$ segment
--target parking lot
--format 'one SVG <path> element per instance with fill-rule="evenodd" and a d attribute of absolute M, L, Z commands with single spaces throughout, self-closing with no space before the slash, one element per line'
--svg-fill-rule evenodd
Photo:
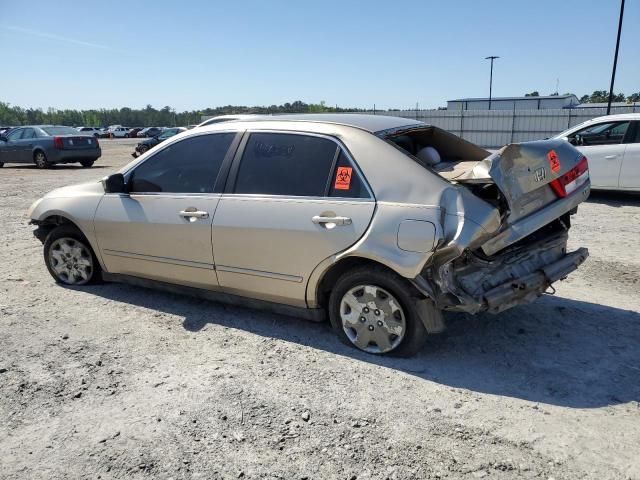
<path fill-rule="evenodd" d="M 27 223 L 26 210 L 32 202 L 53 188 L 103 177 L 128 162 L 136 140 L 101 140 L 103 155 L 90 170 L 72 164 L 41 171 L 30 165 L 7 165 L 0 169 L 0 375 L 0 477 L 10 479 L 37 478 L 358 478 L 584 478 L 605 479 L 640 478 L 640 218 L 640 197 L 594 193 L 573 218 L 570 247 L 588 246 L 591 256 L 579 270 L 557 286 L 557 294 L 494 316 L 451 315 L 446 333 L 432 337 L 418 356 L 408 359 L 374 357 L 342 345 L 326 325 L 124 285 L 108 284 L 73 289 L 55 284 L 45 268 L 41 246 Z"/>

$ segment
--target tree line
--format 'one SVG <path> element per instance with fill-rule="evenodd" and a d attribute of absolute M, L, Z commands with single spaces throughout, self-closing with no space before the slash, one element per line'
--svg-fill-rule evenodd
<path fill-rule="evenodd" d="M 121 125 L 135 127 L 162 126 L 183 126 L 201 123 L 202 116 L 214 116 L 230 114 L 267 114 L 290 113 L 368 112 L 372 110 L 326 106 L 325 102 L 308 104 L 298 100 L 291 103 L 287 102 L 281 105 L 259 106 L 246 106 L 230 105 L 206 109 L 178 112 L 169 106 L 157 109 L 148 104 L 144 109 L 133 109 L 128 107 L 107 109 L 89 109 L 83 110 L 50 108 L 45 111 L 39 108 L 24 108 L 0 101 L 0 126 L 52 124 L 75 126 L 89 126 L 100 127 L 112 125 Z M 580 99 L 580 103 L 606 103 L 608 99 L 608 90 L 596 90 L 590 95 L 583 95 Z M 614 94 L 613 102 L 640 102 L 640 91 L 627 96 L 622 93 Z M 537 90 L 524 95 L 534 97 L 541 96 Z"/>
<path fill-rule="evenodd" d="M 112 125 L 121 125 L 134 127 L 161 126 L 183 126 L 201 123 L 201 116 L 214 116 L 230 114 L 260 114 L 295 113 L 352 112 L 365 111 L 361 109 L 333 107 L 327 106 L 324 101 L 317 104 L 308 104 L 299 100 L 291 103 L 287 102 L 281 105 L 261 106 L 238 106 L 230 105 L 200 110 L 178 112 L 169 106 L 157 109 L 148 104 L 144 109 L 133 109 L 128 107 L 108 109 L 91 109 L 83 110 L 50 108 L 45 111 L 39 108 L 24 108 L 0 101 L 0 126 L 34 125 L 43 124 L 54 124 L 74 126 L 89 126 L 100 127 Z"/>
<path fill-rule="evenodd" d="M 606 90 L 595 90 L 591 95 L 586 94 L 579 98 L 580 103 L 608 103 L 609 92 Z M 624 93 L 612 94 L 612 102 L 622 102 L 633 103 L 640 102 L 640 91 L 627 96 Z M 537 97 L 541 95 L 537 90 L 524 95 L 527 97 Z M 557 96 L 558 92 L 550 94 L 552 96 Z M 570 93 L 566 93 L 563 95 L 573 95 Z"/>

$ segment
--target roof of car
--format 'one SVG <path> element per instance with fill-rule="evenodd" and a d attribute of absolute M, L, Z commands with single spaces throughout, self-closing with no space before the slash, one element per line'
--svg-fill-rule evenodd
<path fill-rule="evenodd" d="M 598 117 L 589 120 L 590 122 L 597 121 L 601 121 L 605 120 L 607 121 L 630 120 L 640 120 L 640 112 L 636 113 L 632 113 L 616 114 Z"/>
<path fill-rule="evenodd" d="M 321 114 L 287 114 L 249 119 L 245 120 L 249 122 L 270 121 L 287 121 L 310 122 L 328 123 L 337 124 L 359 128 L 372 133 L 406 126 L 417 125 L 424 125 L 424 123 L 414 120 L 401 117 L 366 114 L 335 114 L 331 113 Z"/>

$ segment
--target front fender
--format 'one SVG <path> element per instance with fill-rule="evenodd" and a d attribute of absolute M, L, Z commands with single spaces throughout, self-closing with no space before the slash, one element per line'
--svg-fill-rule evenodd
<path fill-rule="evenodd" d="M 88 191 L 82 191 L 81 186 L 75 187 L 68 187 L 68 189 L 75 188 L 74 195 L 54 196 L 57 193 L 62 194 L 66 191 L 71 193 L 66 189 L 60 189 L 34 202 L 27 213 L 32 223 L 40 224 L 45 222 L 51 218 L 60 217 L 72 223 L 77 226 L 89 242 L 95 253 L 103 269 L 104 265 L 100 256 L 94 226 L 94 219 L 95 213 L 104 193 L 99 193 Z M 96 183 L 100 188 L 102 192 L 101 184 Z"/>

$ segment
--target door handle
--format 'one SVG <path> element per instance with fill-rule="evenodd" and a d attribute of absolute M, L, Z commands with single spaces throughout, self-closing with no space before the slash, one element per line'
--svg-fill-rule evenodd
<path fill-rule="evenodd" d="M 190 207 L 186 209 L 179 212 L 179 215 L 187 219 L 191 222 L 195 222 L 198 219 L 205 219 L 209 217 L 209 213 L 205 211 L 199 211 L 194 207 Z"/>
<path fill-rule="evenodd" d="M 603 158 L 610 160 L 611 159 L 613 159 L 617 157 L 617 155 L 616 155 L 608 155 Z"/>
<path fill-rule="evenodd" d="M 314 216 L 311 221 L 315 224 L 326 224 L 345 225 L 349 225 L 352 223 L 352 219 L 348 217 L 338 216 Z"/>

